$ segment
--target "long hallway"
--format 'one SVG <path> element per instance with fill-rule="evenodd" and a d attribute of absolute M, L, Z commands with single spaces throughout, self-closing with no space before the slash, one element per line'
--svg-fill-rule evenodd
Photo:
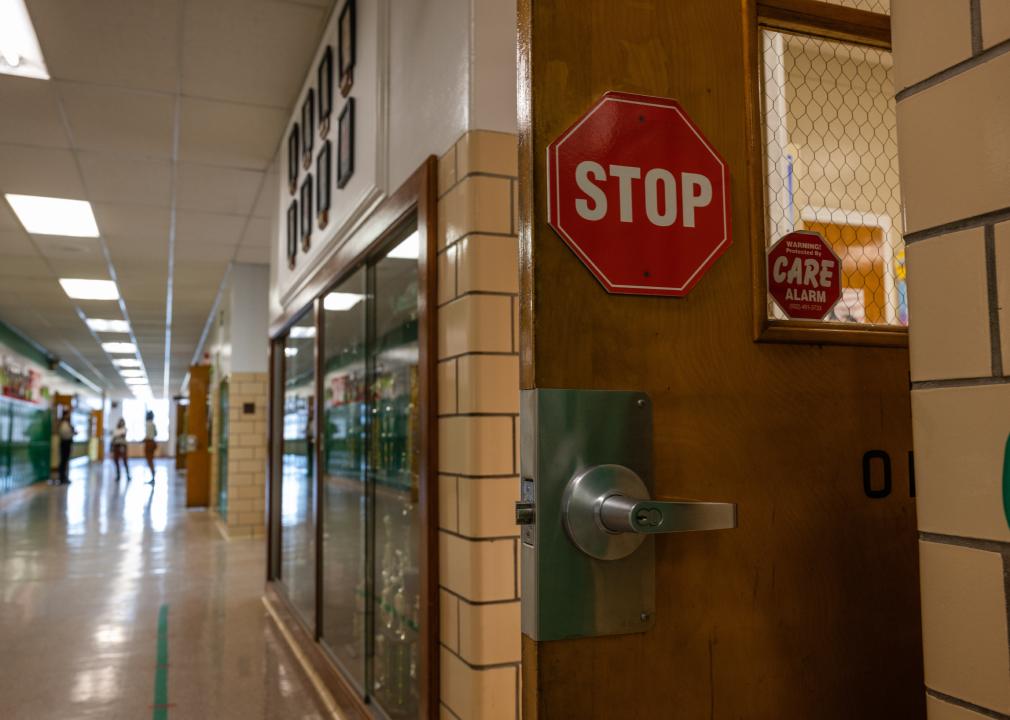
<path fill-rule="evenodd" d="M 0 716 L 7 720 L 149 718 L 322 718 L 311 692 L 262 604 L 264 548 L 262 540 L 224 540 L 211 513 L 185 509 L 185 478 L 176 476 L 171 461 L 158 461 L 154 486 L 144 483 L 150 475 L 142 461 L 133 461 L 131 482 L 116 483 L 111 465 L 76 465 L 69 487 L 35 485 L 25 494 L 0 499 L 0 639 L 6 666 L 0 676 Z"/>

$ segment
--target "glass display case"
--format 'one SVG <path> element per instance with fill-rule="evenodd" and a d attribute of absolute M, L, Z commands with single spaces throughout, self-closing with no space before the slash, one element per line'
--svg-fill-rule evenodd
<path fill-rule="evenodd" d="M 267 598 L 319 674 L 364 716 L 392 720 L 430 719 L 439 715 L 438 562 L 435 387 L 437 354 L 433 320 L 437 301 L 435 262 L 435 160 L 431 157 L 402 187 L 383 202 L 374 218 L 344 240 L 336 254 L 311 275 L 271 333 L 271 415 L 268 550 L 270 580 Z"/>
<path fill-rule="evenodd" d="M 313 312 L 307 312 L 291 327 L 284 345 L 283 423 L 281 432 L 280 503 L 280 579 L 292 603 L 308 625 L 314 625 L 316 583 L 315 578 L 316 549 L 315 545 L 314 438 L 315 363 L 314 358 L 315 319 Z"/>
<path fill-rule="evenodd" d="M 322 524 L 322 640 L 357 688 L 392 718 L 417 717 L 420 609 L 418 501 L 419 497 L 418 396 L 418 271 L 416 226 L 409 225 L 393 236 L 385 252 L 323 296 Z"/>

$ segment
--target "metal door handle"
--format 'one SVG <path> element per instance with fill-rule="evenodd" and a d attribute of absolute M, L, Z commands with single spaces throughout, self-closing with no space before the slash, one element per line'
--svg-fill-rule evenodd
<path fill-rule="evenodd" d="M 657 501 L 649 499 L 648 489 L 636 472 L 622 465 L 609 464 L 593 466 L 575 475 L 568 483 L 562 501 L 564 524 L 568 536 L 579 549 L 592 557 L 607 560 L 624 558 L 635 551 L 649 534 L 728 529 L 737 527 L 737 509 L 734 503 L 686 501 Z"/>
<path fill-rule="evenodd" d="M 636 499 L 621 495 L 611 495 L 603 500 L 599 508 L 599 519 L 606 530 L 617 533 L 638 533 L 649 534 L 728 529 L 737 527 L 736 505 L 731 503 L 691 501 L 661 501 Z"/>

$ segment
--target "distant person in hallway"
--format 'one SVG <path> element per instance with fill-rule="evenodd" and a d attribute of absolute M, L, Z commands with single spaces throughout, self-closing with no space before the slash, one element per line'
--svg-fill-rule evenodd
<path fill-rule="evenodd" d="M 70 412 L 64 412 L 58 425 L 59 447 L 59 484 L 69 484 L 69 464 L 73 439 L 75 432 L 69 418 Z"/>
<path fill-rule="evenodd" d="M 110 445 L 110 453 L 114 462 L 116 471 L 116 481 L 119 482 L 121 478 L 120 461 L 125 469 L 127 481 L 131 481 L 128 459 L 127 432 L 125 419 L 121 417 L 118 421 L 113 433 Z"/>
<path fill-rule="evenodd" d="M 149 484 L 153 484 L 155 476 L 154 460 L 157 444 L 155 439 L 157 433 L 154 421 L 154 414 L 151 410 L 146 413 L 145 433 L 144 446 L 145 455 L 150 472 L 150 477 Z"/>

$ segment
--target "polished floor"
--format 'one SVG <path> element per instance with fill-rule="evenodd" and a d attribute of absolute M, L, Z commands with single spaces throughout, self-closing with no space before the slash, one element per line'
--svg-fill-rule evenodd
<path fill-rule="evenodd" d="M 70 486 L 36 486 L 15 497 L 0 497 L 0 718 L 6 720 L 99 719 L 322 718 L 322 713 L 262 605 L 265 553 L 263 541 L 223 539 L 210 512 L 185 510 L 183 478 L 176 478 L 171 461 L 157 461 L 155 485 L 144 484 L 150 475 L 141 461 L 134 461 L 131 482 L 116 483 L 111 465 L 73 467 Z"/>

